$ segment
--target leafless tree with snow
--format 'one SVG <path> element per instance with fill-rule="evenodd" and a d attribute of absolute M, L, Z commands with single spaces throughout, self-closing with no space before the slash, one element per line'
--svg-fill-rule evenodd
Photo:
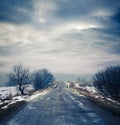
<path fill-rule="evenodd" d="M 29 83 L 30 83 L 31 80 L 29 79 L 31 78 L 30 75 L 31 77 L 29 70 L 30 69 L 26 67 L 22 67 L 24 66 L 20 64 L 18 65 L 13 66 L 13 67 L 12 71 L 8 74 L 9 80 L 10 82 L 19 86 L 19 92 L 20 90 L 21 94 L 24 94 L 25 85 Z"/>

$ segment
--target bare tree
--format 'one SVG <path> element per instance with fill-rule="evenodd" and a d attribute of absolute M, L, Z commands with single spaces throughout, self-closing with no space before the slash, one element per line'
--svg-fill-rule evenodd
<path fill-rule="evenodd" d="M 9 80 L 12 84 L 12 81 L 14 85 L 15 84 L 19 86 L 19 91 L 22 92 L 20 93 L 24 95 L 24 91 L 25 87 L 26 84 L 30 83 L 30 75 L 31 77 L 29 70 L 30 69 L 26 67 L 22 67 L 24 66 L 20 64 L 18 65 L 13 66 L 13 67 L 12 71 L 8 74 Z"/>
<path fill-rule="evenodd" d="M 34 73 L 34 78 L 33 83 L 34 81 L 34 86 L 36 90 L 45 88 L 46 87 L 53 82 L 54 82 L 55 79 L 53 75 L 46 69 L 41 69 L 43 70 L 39 70 Z"/>

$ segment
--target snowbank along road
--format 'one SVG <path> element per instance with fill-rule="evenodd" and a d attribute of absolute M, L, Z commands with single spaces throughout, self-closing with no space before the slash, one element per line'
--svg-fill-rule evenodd
<path fill-rule="evenodd" d="M 120 125 L 120 116 L 118 116 L 107 111 L 106 110 L 96 106 L 96 105 L 90 102 L 85 96 L 81 95 L 77 95 L 76 93 L 72 93 L 68 86 L 64 83 L 59 83 L 57 87 L 45 95 L 32 101 L 33 102 L 29 102 L 27 106 L 25 107 L 17 114 L 11 119 L 4 124 L 7 125 Z"/>

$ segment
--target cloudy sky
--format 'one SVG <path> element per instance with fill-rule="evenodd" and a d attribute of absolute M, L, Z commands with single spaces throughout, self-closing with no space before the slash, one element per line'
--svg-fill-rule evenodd
<path fill-rule="evenodd" d="M 115 65 L 120 64 L 120 0 L 57 0 L 0 0 L 0 72 L 7 72 L 13 65 L 21 63 L 29 66 L 33 69 L 44 68 L 48 68 L 50 71 L 58 73 L 73 73 L 77 74 L 88 73 L 93 73 L 109 65 Z"/>

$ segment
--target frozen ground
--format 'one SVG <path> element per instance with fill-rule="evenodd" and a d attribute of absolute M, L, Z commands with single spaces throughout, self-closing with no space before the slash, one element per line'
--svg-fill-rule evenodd
<path fill-rule="evenodd" d="M 0 108 L 5 109 L 10 105 L 14 103 L 16 103 L 22 101 L 28 101 L 28 102 L 33 100 L 36 99 L 36 98 L 46 94 L 49 92 L 49 89 L 41 90 L 42 91 L 37 91 L 33 93 L 30 95 L 29 96 L 30 92 L 34 91 L 33 86 L 29 85 L 28 87 L 27 85 L 25 92 L 28 93 L 29 93 L 29 94 L 22 96 L 20 94 L 18 90 L 18 87 L 0 87 Z M 10 97 L 11 95 L 12 97 L 12 98 Z"/>
<path fill-rule="evenodd" d="M 16 87 L 0 87 L 0 108 L 4 109 L 3 108 L 5 109 L 6 108 L 10 105 L 19 101 L 22 101 L 27 99 L 28 95 L 22 96 L 21 97 L 19 90 L 18 92 L 18 87 L 14 86 Z M 33 87 L 30 85 L 26 87 L 26 93 L 31 92 L 29 91 L 33 90 Z"/>
<path fill-rule="evenodd" d="M 78 95 L 77 93 L 72 92 L 70 88 L 67 86 L 70 84 L 66 84 L 62 83 L 58 85 L 58 86 L 48 93 L 44 95 L 40 98 L 38 98 L 29 102 L 27 106 L 25 107 L 17 114 L 11 119 L 4 124 L 7 125 L 119 125 L 120 121 L 120 117 L 109 112 L 97 106 L 89 101 L 86 97 L 82 95 Z"/>
<path fill-rule="evenodd" d="M 1 99 L 7 98 L 10 93 L 13 95 L 11 96 L 15 96 L 19 93 L 18 92 L 16 87 L 0 87 L 0 99 L 3 98 Z"/>
<path fill-rule="evenodd" d="M 85 89 L 90 92 L 94 93 L 98 93 L 98 92 L 94 86 L 87 86 L 85 87 L 80 87 L 84 89 Z"/>
<path fill-rule="evenodd" d="M 104 101 L 108 101 L 108 103 L 114 103 L 116 105 L 120 105 L 120 102 L 117 101 L 110 98 L 106 98 L 103 96 L 102 95 L 94 86 L 93 83 L 88 83 L 82 84 L 75 82 L 77 83 L 73 82 L 75 83 L 71 82 L 66 82 L 66 84 L 68 87 L 68 89 L 71 85 L 71 83 L 73 87 L 74 85 L 74 88 L 77 88 L 86 93 L 89 95 L 90 95 L 95 98 L 98 99 L 102 99 Z"/>

